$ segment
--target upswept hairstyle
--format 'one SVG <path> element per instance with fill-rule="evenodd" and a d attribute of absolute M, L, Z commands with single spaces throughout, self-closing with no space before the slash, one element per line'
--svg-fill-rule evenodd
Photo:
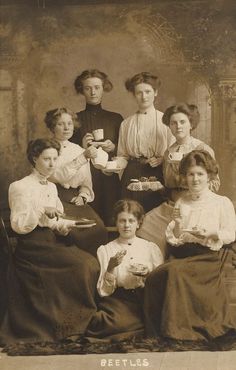
<path fill-rule="evenodd" d="M 190 122 L 191 126 L 191 130 L 195 129 L 198 125 L 200 120 L 200 114 L 197 106 L 193 104 L 181 103 L 179 103 L 179 104 L 168 107 L 164 113 L 162 120 L 163 123 L 168 126 L 170 125 L 171 116 L 176 113 L 184 113 L 188 118 Z"/>
<path fill-rule="evenodd" d="M 116 223 L 118 216 L 121 212 L 127 212 L 133 214 L 137 220 L 139 224 L 140 225 L 141 225 L 144 217 L 144 210 L 141 204 L 136 201 L 128 199 L 124 199 L 116 202 L 113 209 L 113 219 L 115 223 Z"/>
<path fill-rule="evenodd" d="M 28 143 L 27 152 L 27 157 L 30 163 L 35 167 L 35 165 L 34 158 L 38 158 L 42 152 L 46 149 L 48 149 L 52 148 L 57 150 L 59 156 L 60 152 L 60 147 L 61 149 L 60 143 L 53 139 L 49 139 L 39 138 L 40 139 L 32 140 Z"/>
<path fill-rule="evenodd" d="M 135 75 L 131 78 L 127 79 L 125 82 L 125 86 L 128 91 L 133 93 L 134 95 L 135 90 L 135 86 L 141 83 L 146 83 L 152 86 L 152 88 L 156 91 L 160 87 L 161 83 L 160 79 L 156 76 L 148 72 L 142 72 Z"/>
<path fill-rule="evenodd" d="M 66 113 L 70 115 L 73 121 L 74 125 L 74 127 L 78 128 L 79 126 L 79 122 L 76 114 L 72 111 L 67 108 L 64 107 L 60 108 L 62 107 L 51 110 L 47 111 L 45 116 L 44 121 L 45 122 L 47 127 L 53 132 L 54 129 L 57 123 L 57 121 L 61 116 L 64 113 Z"/>
<path fill-rule="evenodd" d="M 75 90 L 76 90 L 78 94 L 82 94 L 83 96 L 83 81 L 84 81 L 89 78 L 95 77 L 100 79 L 101 80 L 103 84 L 103 88 L 104 92 L 109 92 L 113 89 L 113 85 L 106 74 L 105 73 L 100 71 L 97 69 L 87 69 L 89 70 L 84 70 L 80 75 L 76 77 L 74 84 Z"/>
<path fill-rule="evenodd" d="M 217 176 L 219 171 L 219 167 L 217 163 L 207 151 L 201 150 L 193 150 L 193 151 L 189 153 L 181 160 L 179 170 L 180 175 L 185 177 L 187 174 L 188 169 L 193 166 L 199 166 L 205 169 L 210 178 L 211 179 L 215 179 Z"/>

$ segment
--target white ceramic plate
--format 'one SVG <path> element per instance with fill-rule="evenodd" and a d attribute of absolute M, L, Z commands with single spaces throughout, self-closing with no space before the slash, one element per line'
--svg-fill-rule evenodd
<path fill-rule="evenodd" d="M 108 168 L 104 168 L 104 171 L 110 173 L 117 173 L 121 171 L 123 169 L 121 168 L 113 168 L 115 169 Z"/>
<path fill-rule="evenodd" d="M 97 223 L 93 223 L 91 224 L 79 224 L 81 225 L 76 224 L 72 227 L 77 228 L 83 229 L 82 228 L 84 229 L 85 228 L 90 228 L 97 225 L 95 224 Z"/>

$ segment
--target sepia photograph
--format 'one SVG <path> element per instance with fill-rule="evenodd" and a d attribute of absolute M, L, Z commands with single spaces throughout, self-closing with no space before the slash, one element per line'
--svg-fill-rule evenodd
<path fill-rule="evenodd" d="M 236 358 L 236 40 L 236 4 L 234 0 L 0 0 L 0 316 L 0 370 L 132 370 L 234 370 Z"/>

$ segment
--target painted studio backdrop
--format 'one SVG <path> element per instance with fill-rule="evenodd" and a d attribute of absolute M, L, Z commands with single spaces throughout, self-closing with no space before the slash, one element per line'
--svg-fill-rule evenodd
<path fill-rule="evenodd" d="M 236 46 L 235 5 L 227 1 L 100 1 L 65 1 L 1 1 L 0 49 L 0 125 L 1 129 L 0 142 L 0 182 L 1 208 L 7 207 L 7 190 L 10 182 L 21 178 L 28 173 L 28 164 L 25 158 L 26 145 L 30 139 L 48 135 L 43 119 L 45 112 L 58 106 L 66 106 L 77 112 L 84 108 L 84 98 L 77 95 L 73 85 L 75 77 L 83 70 L 89 68 L 97 68 L 107 73 L 114 85 L 112 92 L 105 94 L 103 105 L 105 109 L 119 112 L 125 117 L 136 111 L 136 105 L 131 94 L 126 91 L 124 85 L 125 79 L 141 71 L 149 71 L 159 76 L 162 82 L 157 101 L 157 108 L 162 111 L 171 104 L 181 101 L 197 104 L 201 114 L 201 122 L 194 135 L 212 146 L 220 163 L 222 184 L 220 193 L 228 195 L 236 206 L 236 68 L 235 60 Z"/>

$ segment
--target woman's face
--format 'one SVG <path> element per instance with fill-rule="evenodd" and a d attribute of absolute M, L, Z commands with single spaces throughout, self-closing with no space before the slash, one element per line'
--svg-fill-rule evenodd
<path fill-rule="evenodd" d="M 145 110 L 152 106 L 154 102 L 155 97 L 157 96 L 157 91 L 155 91 L 151 85 L 146 83 L 140 83 L 135 86 L 134 95 L 137 102 L 138 106 L 140 110 Z"/>
<path fill-rule="evenodd" d="M 125 212 L 125 211 L 118 214 L 116 224 L 119 234 L 123 239 L 129 239 L 133 238 L 136 234 L 137 228 L 138 230 L 139 224 L 137 218 L 131 213 Z"/>
<path fill-rule="evenodd" d="M 53 174 L 54 170 L 55 170 L 56 164 L 58 157 L 58 153 L 56 149 L 54 148 L 50 148 L 43 150 L 43 152 L 36 158 L 34 158 L 35 167 L 38 172 L 42 175 L 46 177 L 48 177 Z"/>
<path fill-rule="evenodd" d="M 103 83 L 101 79 L 96 77 L 90 77 L 92 78 L 87 78 L 87 79 L 83 81 L 83 95 L 85 96 L 86 102 L 92 105 L 96 105 L 101 103 L 103 95 Z"/>
<path fill-rule="evenodd" d="M 62 113 L 61 116 L 58 117 L 56 124 L 53 130 L 54 136 L 54 138 L 60 141 L 63 141 L 68 140 L 72 137 L 74 130 L 74 124 L 71 115 L 67 113 Z"/>
<path fill-rule="evenodd" d="M 177 141 L 181 141 L 189 137 L 190 137 L 191 131 L 191 124 L 187 115 L 183 113 L 179 112 L 180 113 L 175 113 L 171 115 L 170 120 L 169 127 L 172 133 L 175 137 Z"/>
<path fill-rule="evenodd" d="M 209 177 L 207 172 L 205 168 L 201 166 L 195 165 L 189 168 L 186 175 L 186 179 L 189 190 L 193 193 L 197 193 L 202 191 L 208 188 Z"/>

